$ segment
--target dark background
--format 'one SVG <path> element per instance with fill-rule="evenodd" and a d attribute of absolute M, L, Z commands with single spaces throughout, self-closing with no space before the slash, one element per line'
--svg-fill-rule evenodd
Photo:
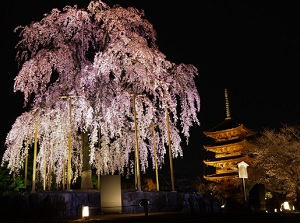
<path fill-rule="evenodd" d="M 206 142 L 202 132 L 211 128 L 223 121 L 226 117 L 224 89 L 228 90 L 231 117 L 254 131 L 259 131 L 264 128 L 278 128 L 285 124 L 298 124 L 300 119 L 299 92 L 299 77 L 300 15 L 296 1 L 278 1 L 202 0 L 176 0 L 172 1 L 152 0 L 107 0 L 106 2 L 110 7 L 117 3 L 124 7 L 132 6 L 144 10 L 147 18 L 154 26 L 158 35 L 158 46 L 171 62 L 191 64 L 195 65 L 199 71 L 196 81 L 201 100 L 201 110 L 199 114 L 201 125 L 192 127 L 191 132 L 190 144 L 185 149 L 184 158 L 174 162 L 175 173 L 179 172 L 200 176 L 203 172 L 203 165 L 202 160 L 206 156 L 202 146 Z M 2 2 L 1 23 L 1 102 L 1 142 L 5 140 L 6 136 L 15 120 L 23 111 L 23 94 L 13 92 L 14 77 L 19 73 L 15 58 L 16 52 L 14 48 L 19 39 L 12 29 L 19 25 L 28 25 L 32 21 L 40 21 L 45 13 L 50 12 L 52 8 L 62 9 L 66 5 L 73 5 L 77 4 L 79 8 L 86 8 L 90 1 L 84 0 L 11 0 Z"/>

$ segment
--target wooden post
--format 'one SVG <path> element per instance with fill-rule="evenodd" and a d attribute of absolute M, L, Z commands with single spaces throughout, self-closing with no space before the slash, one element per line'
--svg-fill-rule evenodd
<path fill-rule="evenodd" d="M 35 192 L 36 175 L 36 163 L 37 149 L 38 133 L 38 121 L 36 120 L 35 138 L 34 141 L 34 150 L 33 165 L 32 183 L 32 192 Z"/>
<path fill-rule="evenodd" d="M 135 136 L 136 140 L 135 155 L 135 177 L 136 181 L 135 184 L 137 191 L 141 191 L 141 187 L 140 170 L 139 154 L 138 145 L 138 135 L 137 128 L 136 115 L 135 98 L 135 94 L 130 95 L 132 96 L 133 104 L 134 120 Z"/>

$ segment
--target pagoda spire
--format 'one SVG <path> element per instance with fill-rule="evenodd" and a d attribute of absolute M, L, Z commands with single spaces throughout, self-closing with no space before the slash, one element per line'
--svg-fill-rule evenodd
<path fill-rule="evenodd" d="M 226 112 L 226 119 L 231 119 L 230 114 L 229 103 L 227 90 L 225 87 L 225 98 Z"/>

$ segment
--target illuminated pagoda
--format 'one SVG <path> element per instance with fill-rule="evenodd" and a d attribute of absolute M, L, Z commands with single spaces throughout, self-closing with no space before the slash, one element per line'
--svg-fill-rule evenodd
<path fill-rule="evenodd" d="M 215 173 L 208 175 L 204 175 L 204 178 L 209 181 L 218 182 L 224 181 L 228 182 L 233 179 L 238 178 L 238 169 L 237 164 L 242 161 L 247 163 L 249 159 L 248 155 L 243 154 L 243 150 L 248 144 L 246 138 L 255 134 L 256 133 L 247 128 L 242 124 L 238 123 L 233 119 L 230 116 L 229 104 L 228 99 L 227 89 L 225 89 L 226 115 L 225 120 L 215 127 L 207 131 L 204 131 L 204 134 L 214 142 L 210 145 L 204 145 L 204 149 L 211 152 L 215 154 L 215 158 L 202 161 L 208 166 L 215 167 Z"/>

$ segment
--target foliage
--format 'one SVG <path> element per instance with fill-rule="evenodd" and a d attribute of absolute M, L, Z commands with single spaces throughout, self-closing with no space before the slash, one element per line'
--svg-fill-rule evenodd
<path fill-rule="evenodd" d="M 20 176 L 16 176 L 12 177 L 9 173 L 8 169 L 5 167 L 0 167 L 0 196 L 2 196 L 17 192 L 22 188 L 24 187 L 23 181 Z"/>
<path fill-rule="evenodd" d="M 6 165 L 2 166 L 4 167 L 0 167 L 0 196 L 3 196 L 18 192 L 22 188 L 24 188 L 24 184 L 22 179 L 22 176 L 14 174 L 10 174 L 8 169 Z M 4 148 L 1 145 L 1 153 Z M 2 154 L 0 157 L 1 158 L 2 158 Z"/>
<path fill-rule="evenodd" d="M 68 145 L 72 145 L 72 184 L 82 173 L 82 158 L 81 133 L 89 133 L 90 164 L 101 174 L 134 174 L 132 156 L 138 141 L 138 154 L 142 172 L 146 172 L 150 162 L 154 164 L 153 139 L 156 138 L 157 154 L 157 165 L 163 166 L 170 135 L 172 158 L 183 156 L 181 144 L 181 133 L 189 144 L 189 129 L 194 124 L 200 124 L 197 117 L 200 107 L 200 98 L 194 80 L 199 71 L 191 64 L 175 64 L 167 60 L 165 55 L 159 51 L 156 41 L 156 32 L 151 23 L 146 20 L 144 11 L 132 7 L 124 8 L 119 5 L 110 7 L 100 0 L 90 2 L 86 10 L 68 6 L 62 10 L 54 9 L 38 22 L 33 22 L 29 25 L 17 27 L 15 31 L 19 32 L 20 40 L 16 45 L 17 53 L 16 58 L 21 68 L 15 79 L 14 90 L 24 93 L 24 107 L 29 109 L 17 118 L 6 138 L 5 144 L 7 148 L 2 159 L 2 165 L 6 164 L 10 171 L 17 173 L 22 168 L 26 154 L 34 147 L 26 145 L 38 144 L 37 169 L 41 174 L 41 180 L 50 173 L 56 176 L 55 182 L 59 186 L 62 182 L 68 157 Z M 156 123 L 154 138 L 150 127 Z M 153 160 L 148 162 L 148 157 Z"/>
<path fill-rule="evenodd" d="M 214 182 L 206 181 L 202 182 L 200 178 L 194 182 L 194 186 L 196 189 L 198 193 L 205 194 L 210 194 L 217 199 L 220 203 L 224 204 L 228 198 L 235 200 L 237 202 L 243 202 L 243 194 L 241 188 L 241 183 L 239 178 L 235 179 L 228 180 L 224 180 L 219 182 Z"/>
<path fill-rule="evenodd" d="M 250 187 L 257 183 L 261 183 L 265 185 L 266 189 L 270 192 L 284 195 L 288 200 L 292 200 L 296 199 L 299 186 L 300 174 L 300 128 L 296 125 L 292 126 L 284 125 L 279 130 L 271 129 L 265 129 L 256 137 L 251 140 L 252 146 L 248 148 L 246 152 L 252 157 L 251 166 L 250 164 L 248 170 L 249 179 L 247 179 L 247 183 Z"/>
<path fill-rule="evenodd" d="M 156 191 L 157 189 L 156 183 L 154 182 L 152 178 L 143 178 L 143 183 L 142 187 L 144 191 Z"/>

